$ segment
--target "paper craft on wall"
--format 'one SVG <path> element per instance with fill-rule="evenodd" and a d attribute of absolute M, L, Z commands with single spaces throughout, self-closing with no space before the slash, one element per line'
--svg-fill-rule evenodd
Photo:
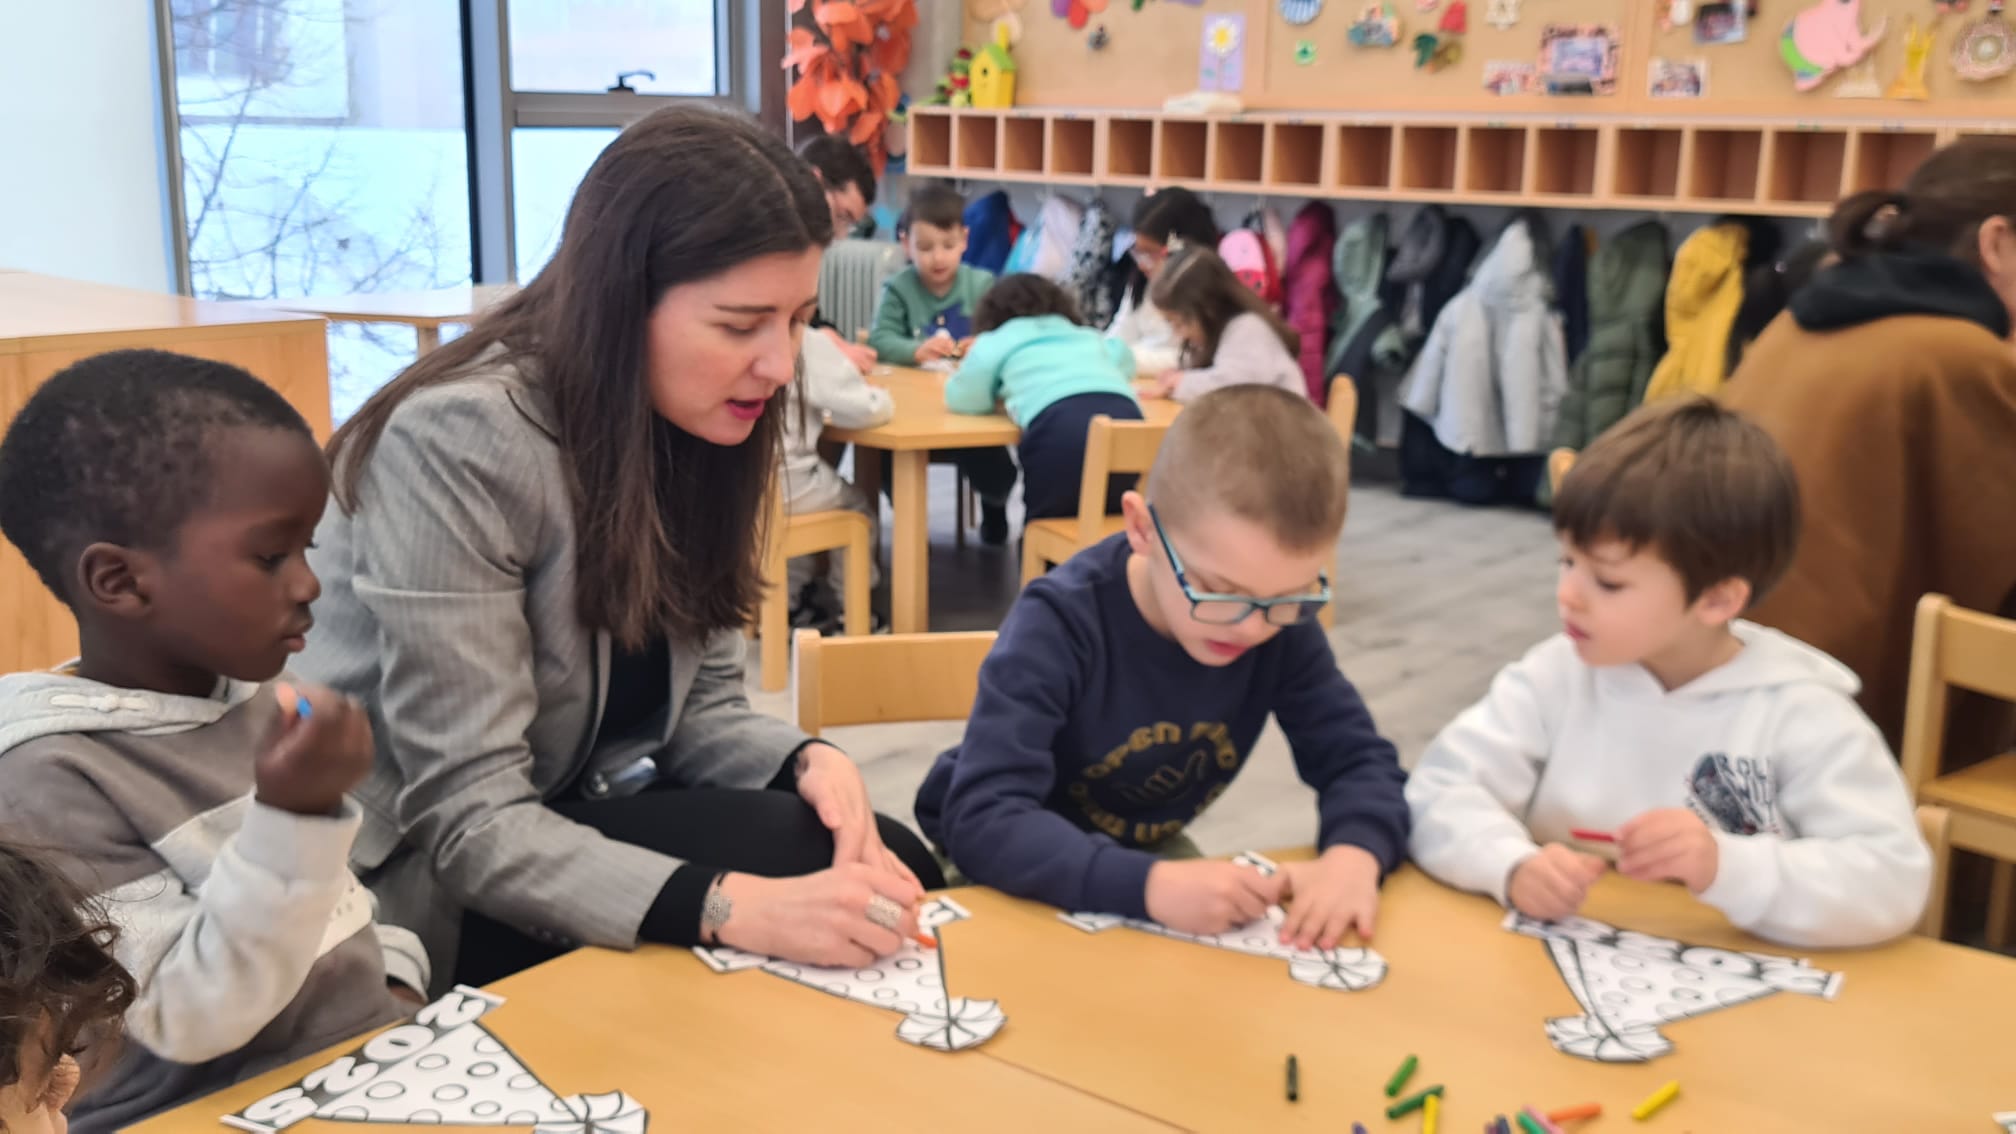
<path fill-rule="evenodd" d="M 1382 0 L 1365 8 L 1349 28 L 1346 38 L 1352 46 L 1364 48 L 1388 48 L 1396 46 L 1400 42 L 1403 30 L 1395 4 L 1390 0 Z"/>
<path fill-rule="evenodd" d="M 1873 53 L 1860 62 L 1842 72 L 1841 78 L 1834 84 L 1833 96 L 1842 99 L 1875 99 L 1883 97 L 1884 89 L 1877 74 L 1875 57 Z"/>
<path fill-rule="evenodd" d="M 1486 23 L 1499 30 L 1507 30 L 1516 25 L 1520 17 L 1520 0 L 1488 0 L 1487 6 Z"/>
<path fill-rule="evenodd" d="M 948 998 L 944 970 L 944 943 L 940 936 L 940 947 L 929 951 L 907 940 L 898 952 L 862 969 L 800 965 L 725 947 L 695 948 L 696 955 L 719 974 L 757 969 L 829 994 L 884 1010 L 904 1013 L 895 1033 L 904 1042 L 943 1051 L 957 1051 L 984 1043 L 996 1034 L 1007 1020 L 996 1001 Z M 947 924 L 970 918 L 970 913 L 949 898 L 940 897 L 924 903 L 919 912 L 919 928 L 939 938 L 936 930 Z"/>
<path fill-rule="evenodd" d="M 1323 5 L 1323 0 L 1278 0 L 1278 10 L 1284 21 L 1293 26 L 1307 25 L 1315 20 L 1320 13 Z"/>
<path fill-rule="evenodd" d="M 1833 1000 L 1842 985 L 1843 975 L 1818 969 L 1805 960 L 1699 946 L 1624 930 L 1580 917 L 1544 923 L 1510 910 L 1502 924 L 1505 929 L 1542 940 L 1568 988 L 1583 1008 L 1584 1016 L 1547 1019 L 1544 1026 L 1552 1045 L 1566 1054 L 1604 1063 L 1645 1062 L 1671 1052 L 1674 1045 L 1658 1030 L 1662 1025 L 1785 992 Z"/>
<path fill-rule="evenodd" d="M 1933 45 L 1932 32 L 1914 17 L 1908 21 L 1904 37 L 1905 58 L 1898 74 L 1885 91 L 1885 97 L 1902 100 L 1924 101 L 1931 98 L 1925 75 Z"/>
<path fill-rule="evenodd" d="M 1683 60 L 1656 58 L 1651 61 L 1648 91 L 1650 97 L 1682 99 L 1705 97 L 1707 89 L 1707 61 L 1700 59 L 1687 59 Z"/>
<path fill-rule="evenodd" d="M 1553 25 L 1545 26 L 1542 33 L 1539 73 L 1545 92 L 1550 95 L 1610 95 L 1615 93 L 1618 67 L 1619 41 L 1613 29 L 1604 25 Z"/>
<path fill-rule="evenodd" d="M 1744 42 L 1747 38 L 1748 0 L 1733 0 L 1726 2 L 1719 1 L 1700 5 L 1694 21 L 1694 37 L 1696 42 L 1705 45 L 1723 45 Z"/>
<path fill-rule="evenodd" d="M 1832 73 L 1861 61 L 1881 39 L 1887 28 L 1887 17 L 1868 35 L 1860 31 L 1861 0 L 1817 0 L 1814 4 L 1796 14 L 1787 24 L 1779 40 L 1780 56 L 1793 73 L 1795 89 L 1804 92 L 1816 88 Z"/>
<path fill-rule="evenodd" d="M 1214 936 L 1188 935 L 1151 921 L 1097 913 L 1061 913 L 1059 919 L 1090 934 L 1123 927 L 1233 952 L 1288 961 L 1290 977 L 1300 983 L 1331 990 L 1360 991 L 1380 984 L 1387 973 L 1387 963 L 1380 954 L 1368 948 L 1299 949 L 1280 943 L 1280 928 L 1286 916 L 1281 907 L 1273 906 L 1258 920 Z M 1280 867 L 1256 852 L 1246 852 L 1231 860 L 1270 876 L 1278 872 Z"/>
<path fill-rule="evenodd" d="M 1500 96 L 1510 96 L 1530 93 L 1534 88 L 1538 71 L 1533 63 L 1525 61 L 1489 60 L 1484 63 L 1483 88 L 1489 93 Z"/>
<path fill-rule="evenodd" d="M 1204 91 L 1236 92 L 1243 88 L 1243 57 L 1245 46 L 1245 18 L 1241 13 L 1212 14 L 1203 24 L 1198 89 Z"/>
<path fill-rule="evenodd" d="M 334 1122 L 442 1126 L 533 1127 L 537 1134 L 646 1134 L 649 1113 L 625 1093 L 557 1096 L 481 1023 L 482 1017 L 505 1001 L 499 996 L 462 986 L 419 1011 L 412 1022 L 392 1028 L 292 1085 L 221 1119 L 225 1125 L 256 1134 L 273 1134 L 310 1118 Z"/>
<path fill-rule="evenodd" d="M 1318 57 L 1318 48 L 1314 40 L 1303 39 L 1297 41 L 1294 47 L 1293 58 L 1295 63 L 1299 66 L 1309 66 L 1314 64 Z"/>
<path fill-rule="evenodd" d="M 1102 12 L 1106 9 L 1108 0 L 1052 0 L 1052 11 L 1054 15 L 1066 19 L 1069 26 L 1075 30 L 1084 28 L 1089 21 L 1091 16 Z"/>
<path fill-rule="evenodd" d="M 2002 0 L 1990 0 L 1984 16 L 1964 29 L 1957 38 L 1953 49 L 1952 64 L 1960 78 L 1971 81 L 1988 81 L 2008 74 L 2016 65 L 2016 38 L 2004 18 Z"/>

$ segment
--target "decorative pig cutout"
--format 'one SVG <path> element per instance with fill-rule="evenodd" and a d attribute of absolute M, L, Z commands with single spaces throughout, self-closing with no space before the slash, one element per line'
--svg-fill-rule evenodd
<path fill-rule="evenodd" d="M 1793 73 L 1795 89 L 1804 92 L 1817 87 L 1835 72 L 1860 62 L 1882 38 L 1887 28 L 1887 17 L 1872 33 L 1865 35 L 1860 30 L 1861 0 L 1820 0 L 1801 11 L 1788 23 L 1779 40 L 1781 56 Z"/>

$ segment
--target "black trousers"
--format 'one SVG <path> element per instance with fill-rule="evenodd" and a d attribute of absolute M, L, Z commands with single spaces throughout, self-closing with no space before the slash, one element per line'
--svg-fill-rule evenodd
<path fill-rule="evenodd" d="M 1024 486 L 1024 500 L 1027 520 L 1072 517 L 1078 515 L 1088 430 L 1092 418 L 1102 414 L 1117 420 L 1141 421 L 1144 415 L 1135 400 L 1119 394 L 1089 393 L 1064 398 L 1043 409 L 1025 426 L 1018 447 Z M 1130 475 L 1109 478 L 1106 514 L 1118 514 L 1121 496 L 1137 479 Z"/>
<path fill-rule="evenodd" d="M 1015 461 L 1007 447 L 992 447 L 933 450 L 930 458 L 933 463 L 949 461 L 962 472 L 984 504 L 998 506 L 1005 504 L 1017 480 L 1018 473 Z M 882 494 L 893 499 L 893 459 L 890 450 L 881 450 L 875 456 L 881 462 Z M 857 461 L 862 458 L 857 448 Z"/>
<path fill-rule="evenodd" d="M 835 843 L 813 809 L 793 792 L 780 790 L 664 789 L 616 799 L 556 801 L 552 809 L 611 838 L 724 870 L 770 877 L 795 877 L 831 867 Z M 464 915 L 455 977 L 458 982 L 478 987 L 561 955 L 566 950 L 471 910 Z M 882 841 L 915 873 L 927 890 L 945 885 L 939 865 L 921 840 L 900 822 L 877 816 Z"/>

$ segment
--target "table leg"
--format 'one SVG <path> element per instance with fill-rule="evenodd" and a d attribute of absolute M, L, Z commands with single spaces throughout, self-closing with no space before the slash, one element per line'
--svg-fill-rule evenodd
<path fill-rule="evenodd" d="M 882 508 L 881 491 L 882 476 L 881 461 L 884 451 L 855 444 L 851 446 L 853 458 L 852 469 L 852 482 L 869 504 L 874 522 L 871 544 L 871 552 L 879 563 L 885 543 L 881 521 Z"/>
<path fill-rule="evenodd" d="M 416 356 L 423 356 L 438 348 L 440 344 L 440 329 L 438 325 L 420 325 L 415 327 L 417 345 Z"/>
<path fill-rule="evenodd" d="M 895 633 L 917 633 L 929 630 L 928 561 L 929 522 L 927 488 L 929 451 L 918 449 L 893 453 L 893 533 L 891 557 L 891 623 Z"/>

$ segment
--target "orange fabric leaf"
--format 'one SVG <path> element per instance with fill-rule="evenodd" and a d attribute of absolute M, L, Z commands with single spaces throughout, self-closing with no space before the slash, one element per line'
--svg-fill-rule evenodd
<path fill-rule="evenodd" d="M 812 117 L 816 111 L 818 87 L 810 76 L 805 76 L 792 85 L 787 97 L 787 107 L 794 121 L 802 121 Z"/>
<path fill-rule="evenodd" d="M 910 55 L 910 38 L 906 35 L 892 35 L 887 38 L 877 40 L 869 49 L 870 64 L 875 70 L 890 73 L 899 73 L 907 67 Z"/>
<path fill-rule="evenodd" d="M 836 24 L 850 24 L 860 19 L 860 11 L 856 4 L 843 0 L 828 0 L 814 9 L 814 18 L 821 27 L 829 29 Z"/>
<path fill-rule="evenodd" d="M 864 145 L 879 133 L 885 119 L 879 114 L 865 112 L 857 116 L 849 132 L 849 141 L 858 146 Z"/>

